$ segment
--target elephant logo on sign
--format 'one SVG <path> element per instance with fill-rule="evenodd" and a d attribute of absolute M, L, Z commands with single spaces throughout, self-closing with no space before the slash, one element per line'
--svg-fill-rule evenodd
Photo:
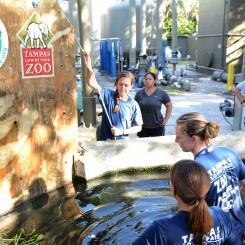
<path fill-rule="evenodd" d="M 30 38 L 31 48 L 40 48 L 40 41 L 42 44 L 43 48 L 46 48 L 47 46 L 44 40 L 48 40 L 47 39 L 49 35 L 49 30 L 47 25 L 43 23 L 39 23 L 31 22 L 27 28 L 27 30 L 26 35 L 23 44 L 26 48 L 27 47 L 27 43 Z M 35 47 L 34 40 L 36 41 L 36 45 Z"/>

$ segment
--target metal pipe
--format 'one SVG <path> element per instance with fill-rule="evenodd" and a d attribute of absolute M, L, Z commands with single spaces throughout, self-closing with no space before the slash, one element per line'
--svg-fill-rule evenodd
<path fill-rule="evenodd" d="M 129 68 L 134 68 L 136 65 L 136 4 L 135 0 L 129 0 L 129 35 L 130 33 L 129 38 L 130 43 L 129 54 Z"/>
<path fill-rule="evenodd" d="M 172 27 L 172 53 L 171 62 L 173 65 L 173 74 L 174 76 L 176 71 L 177 57 L 177 25 L 177 13 L 176 0 L 172 0 L 172 22 L 173 20 Z"/>
<path fill-rule="evenodd" d="M 156 43 L 157 49 L 156 47 L 156 52 L 158 63 L 162 61 L 162 41 L 163 23 L 163 12 L 164 14 L 163 5 L 163 0 L 159 0 L 157 1 L 156 10 L 155 22 L 156 28 Z"/>
<path fill-rule="evenodd" d="M 218 69 L 217 69 L 209 67 L 204 66 L 196 65 L 197 70 L 199 68 L 208 69 L 206 70 L 220 71 L 222 72 L 224 70 Z"/>
<path fill-rule="evenodd" d="M 224 70 L 226 63 L 226 44 L 225 35 L 227 31 L 226 28 L 227 20 L 226 22 L 227 17 L 226 19 L 227 11 L 227 1 L 224 1 L 224 4 L 223 19 L 222 36 L 222 42 L 221 49 L 222 47 L 221 54 L 221 65 Z"/>
<path fill-rule="evenodd" d="M 224 36 L 229 37 L 245 37 L 245 35 L 243 34 L 223 34 L 225 35 L 221 34 L 209 34 L 207 35 L 197 35 L 196 38 L 211 37 L 220 37 Z"/>
<path fill-rule="evenodd" d="M 111 127 L 113 126 L 110 118 L 106 107 L 104 101 L 103 97 L 102 97 L 100 92 L 99 91 L 99 95 L 101 99 L 102 105 L 106 114 L 108 120 Z"/>
<path fill-rule="evenodd" d="M 234 113 L 233 126 L 233 130 L 240 130 L 242 129 L 241 124 L 243 112 L 243 107 L 242 107 L 240 102 L 235 95 L 235 102 Z M 243 51 L 243 62 L 241 76 L 241 81 L 244 81 L 245 79 L 245 48 Z"/>
<path fill-rule="evenodd" d="M 102 97 L 100 92 L 99 91 L 99 95 L 101 99 L 102 105 L 104 109 L 108 120 L 110 124 L 111 127 L 112 125 L 112 123 L 110 118 L 106 107 L 104 101 L 103 97 Z M 87 54 L 86 53 L 86 52 L 82 47 L 77 38 L 76 35 L 74 35 L 76 40 L 77 40 L 78 44 L 79 47 L 83 55 Z M 91 62 L 93 71 L 93 76 L 96 82 L 97 82 L 96 79 L 94 72 L 94 67 L 93 62 Z"/>
<path fill-rule="evenodd" d="M 243 59 L 242 72 L 242 81 L 245 80 L 245 48 L 243 51 Z"/>
<path fill-rule="evenodd" d="M 140 55 L 146 55 L 146 0 L 141 0 L 140 13 L 140 21 L 141 25 L 140 32 Z"/>
<path fill-rule="evenodd" d="M 84 62 L 82 55 L 81 54 L 82 73 L 83 95 L 83 109 L 84 107 L 83 113 L 84 123 L 86 127 L 95 126 L 96 126 L 97 122 L 96 115 L 96 100 L 92 90 L 86 83 L 85 73 L 86 73 Z M 90 20 L 89 1 L 87 0 L 77 0 L 78 10 L 78 18 L 80 37 L 81 46 L 84 47 L 87 52 L 90 53 L 91 49 L 91 41 L 90 36 L 91 38 L 90 27 Z"/>

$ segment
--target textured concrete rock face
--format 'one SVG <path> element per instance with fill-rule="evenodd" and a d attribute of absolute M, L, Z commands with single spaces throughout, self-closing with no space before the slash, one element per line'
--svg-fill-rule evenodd
<path fill-rule="evenodd" d="M 8 1 L 0 1 L 0 18 L 7 32 L 8 39 L 0 37 L 2 47 L 8 42 L 7 56 L 0 68 L 0 197 L 1 201 L 0 214 L 7 212 L 23 201 L 54 189 L 71 181 L 71 176 L 73 157 L 77 150 L 77 124 L 76 101 L 76 87 L 74 61 L 74 46 L 73 27 L 65 17 L 57 2 L 53 0 L 31 1 L 22 0 L 16 1 L 10 0 Z"/>
<path fill-rule="evenodd" d="M 183 152 L 175 141 L 175 135 L 170 135 L 168 136 L 145 138 L 136 138 L 127 140 L 123 140 L 102 142 L 81 142 L 81 148 L 82 150 L 78 159 L 77 175 L 88 180 L 110 173 L 116 172 L 132 168 L 133 169 L 139 169 L 169 166 L 182 159 L 193 159 L 193 154 Z M 236 131 L 225 135 L 221 135 L 212 141 L 217 146 L 219 145 L 226 146 L 236 151 L 242 159 L 245 159 L 245 132 L 240 131 Z"/>

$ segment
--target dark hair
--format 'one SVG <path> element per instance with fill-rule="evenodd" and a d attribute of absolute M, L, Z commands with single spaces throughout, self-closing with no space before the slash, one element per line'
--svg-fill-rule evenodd
<path fill-rule="evenodd" d="M 219 125 L 214 122 L 210 121 L 207 121 L 206 118 L 202 115 L 196 112 L 190 112 L 180 116 L 176 121 L 177 126 L 181 126 L 182 127 L 182 131 L 184 132 L 191 137 L 191 136 L 195 135 L 200 137 L 200 139 L 201 139 L 207 143 L 209 143 L 209 140 L 214 138 L 218 135 L 220 127 Z"/>
<path fill-rule="evenodd" d="M 156 74 L 152 72 L 147 72 L 144 76 L 145 79 L 147 75 L 151 75 L 153 78 L 155 82 L 157 79 Z M 156 82 L 154 84 L 156 87 Z"/>
<path fill-rule="evenodd" d="M 135 76 L 133 75 L 134 74 L 128 71 L 124 71 L 120 73 L 119 73 L 116 78 L 114 85 L 117 86 L 119 79 L 123 77 L 125 78 L 129 78 L 131 81 L 131 85 L 132 87 L 135 81 Z M 119 107 L 119 95 L 117 90 L 116 89 L 115 98 L 115 103 L 114 112 L 119 112 L 120 108 Z"/>
<path fill-rule="evenodd" d="M 152 72 L 148 72 L 144 75 L 144 79 L 147 75 L 151 75 L 154 79 L 155 81 L 157 79 L 156 74 Z"/>
<path fill-rule="evenodd" d="M 171 168 L 170 173 L 170 179 L 172 184 L 174 188 L 174 194 L 179 196 L 185 204 L 190 206 L 194 206 L 189 215 L 189 223 L 188 221 L 190 231 L 193 233 L 194 239 L 194 244 L 202 244 L 203 236 L 207 234 L 210 230 L 212 228 L 213 222 L 212 218 L 210 214 L 208 206 L 205 200 L 205 197 L 210 187 L 210 179 L 208 174 L 205 168 L 194 160 L 180 160 L 174 164 Z"/>

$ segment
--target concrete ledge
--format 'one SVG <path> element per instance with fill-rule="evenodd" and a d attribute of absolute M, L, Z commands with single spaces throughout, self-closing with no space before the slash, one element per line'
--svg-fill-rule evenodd
<path fill-rule="evenodd" d="M 174 134 L 169 136 L 146 138 L 137 138 L 125 140 L 114 141 L 82 142 L 80 143 L 81 149 L 80 155 L 76 156 L 75 165 L 75 174 L 88 180 L 99 177 L 112 172 L 122 171 L 130 168 L 137 169 L 157 167 L 167 165 L 171 165 L 181 159 L 188 158 L 193 159 L 192 153 L 185 153 L 180 149 L 179 145 L 175 143 L 175 138 Z M 241 131 L 235 131 L 225 135 L 221 135 L 212 141 L 215 144 L 229 147 L 238 153 L 242 159 L 245 159 L 245 132 Z"/>

